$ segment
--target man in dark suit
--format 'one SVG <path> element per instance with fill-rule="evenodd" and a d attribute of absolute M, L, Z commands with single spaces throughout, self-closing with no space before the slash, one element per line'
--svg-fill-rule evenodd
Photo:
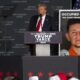
<path fill-rule="evenodd" d="M 35 31 L 39 32 L 46 31 L 58 31 L 58 27 L 56 26 L 55 26 L 54 22 L 53 17 L 50 16 L 46 14 L 47 12 L 47 8 L 45 4 L 39 4 L 37 8 L 38 14 L 38 15 L 33 16 L 30 21 L 29 27 L 29 31 Z M 58 45 L 56 44 L 54 45 L 50 45 L 50 55 L 58 55 Z M 35 45 L 30 45 L 30 49 L 31 55 L 36 55 L 35 52 Z"/>

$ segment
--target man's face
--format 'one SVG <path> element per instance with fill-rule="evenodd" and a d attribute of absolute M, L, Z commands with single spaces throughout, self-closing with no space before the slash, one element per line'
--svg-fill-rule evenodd
<path fill-rule="evenodd" d="M 46 14 L 46 10 L 45 6 L 42 6 L 38 7 L 38 14 L 39 14 L 43 15 Z"/>
<path fill-rule="evenodd" d="M 80 47 L 80 23 L 75 23 L 77 24 L 70 25 L 69 32 L 66 33 L 66 36 L 67 40 L 71 42 L 71 45 L 76 47 Z"/>

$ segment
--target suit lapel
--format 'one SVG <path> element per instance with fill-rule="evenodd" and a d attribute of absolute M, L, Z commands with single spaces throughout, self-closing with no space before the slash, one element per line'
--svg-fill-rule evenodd
<path fill-rule="evenodd" d="M 37 21 L 39 16 L 37 15 L 34 22 L 35 22 L 34 27 L 34 28 L 36 32 L 36 27 Z"/>
<path fill-rule="evenodd" d="M 43 31 L 47 29 L 47 27 L 46 29 L 48 19 L 47 15 L 46 15 L 44 23 L 42 29 Z"/>

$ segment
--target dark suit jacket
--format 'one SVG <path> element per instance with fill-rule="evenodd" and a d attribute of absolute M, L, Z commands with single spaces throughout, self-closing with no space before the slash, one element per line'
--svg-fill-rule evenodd
<path fill-rule="evenodd" d="M 52 17 L 48 15 L 46 15 L 44 23 L 42 29 L 42 31 L 58 31 L 58 27 L 56 26 L 55 26 L 54 22 L 53 17 Z M 39 16 L 37 15 L 36 15 L 32 17 L 30 21 L 29 27 L 29 31 L 36 31 L 36 24 Z M 50 47 L 51 51 L 51 55 L 57 55 L 58 53 L 58 45 L 56 43 L 55 45 L 51 45 Z M 30 45 L 30 49 L 31 55 L 35 55 L 35 45 Z"/>

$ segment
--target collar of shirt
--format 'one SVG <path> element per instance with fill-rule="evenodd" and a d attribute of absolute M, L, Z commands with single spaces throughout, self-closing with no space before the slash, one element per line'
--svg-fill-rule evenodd
<path fill-rule="evenodd" d="M 74 49 L 71 47 L 69 50 L 69 55 L 72 56 L 77 56 L 77 55 Z"/>

